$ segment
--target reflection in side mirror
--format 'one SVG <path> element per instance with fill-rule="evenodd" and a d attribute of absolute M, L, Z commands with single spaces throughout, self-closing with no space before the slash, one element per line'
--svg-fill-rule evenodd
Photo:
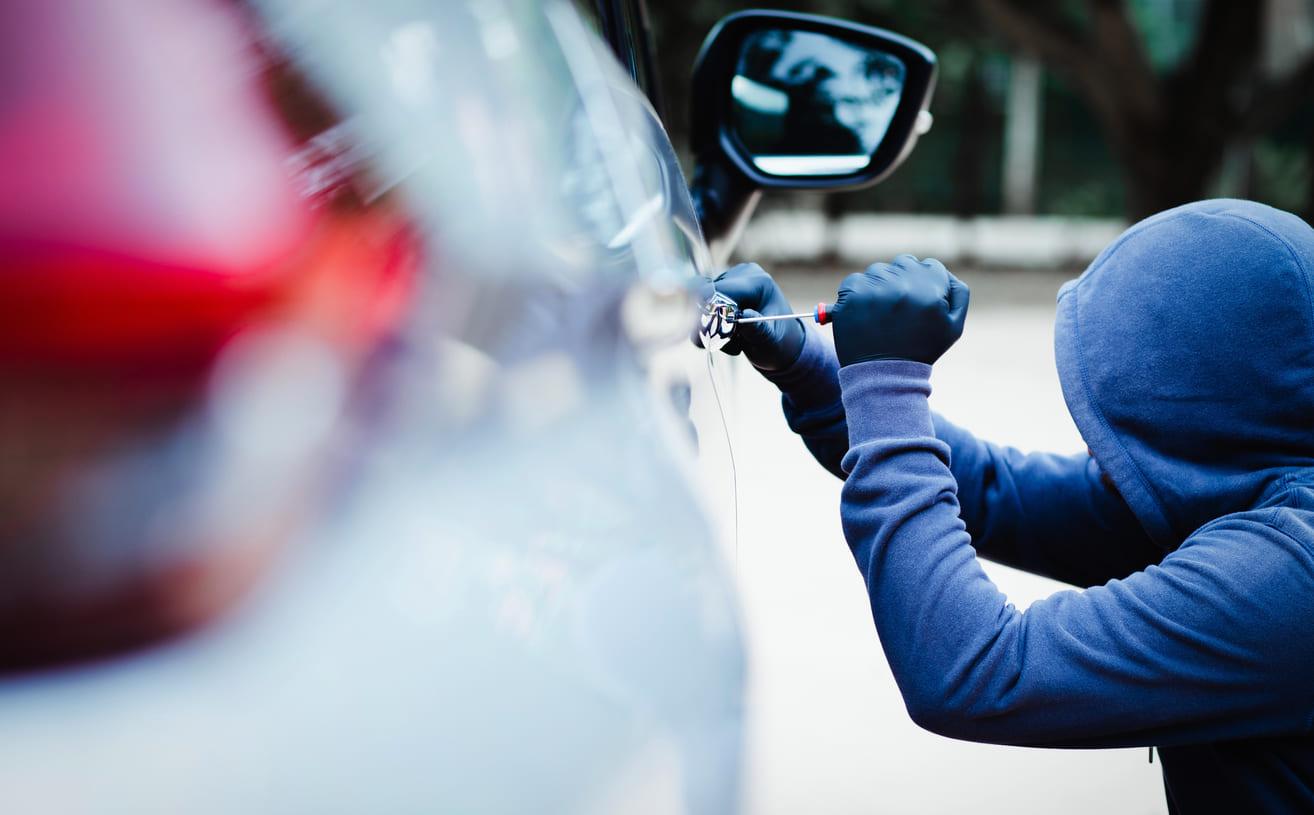
<path fill-rule="evenodd" d="M 887 133 L 902 95 L 907 72 L 902 59 L 878 49 L 852 44 L 827 34 L 781 29 L 768 29 L 752 33 L 744 39 L 730 85 L 730 128 L 757 169 L 774 176 L 848 176 L 866 169 Z"/>
<path fill-rule="evenodd" d="M 929 107 L 936 76 L 936 55 L 923 45 L 892 32 L 828 17 L 754 9 L 725 17 L 710 33 L 696 62 L 693 76 L 691 144 L 695 158 L 692 192 L 702 228 L 716 260 L 724 260 L 764 189 L 804 189 L 834 191 L 864 187 L 879 182 L 901 163 L 931 124 Z"/>

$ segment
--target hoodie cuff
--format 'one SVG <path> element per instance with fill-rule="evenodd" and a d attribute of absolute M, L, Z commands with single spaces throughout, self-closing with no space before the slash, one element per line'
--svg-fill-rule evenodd
<path fill-rule="evenodd" d="M 787 397 L 791 405 L 801 412 L 808 412 L 838 404 L 841 398 L 838 361 L 831 340 L 814 326 L 805 325 L 805 339 L 799 357 L 788 367 L 779 371 L 758 371 Z"/>
<path fill-rule="evenodd" d="M 850 449 L 863 443 L 881 439 L 935 437 L 929 402 L 931 365 L 905 360 L 872 360 L 843 367 L 838 372 L 848 427 Z"/>

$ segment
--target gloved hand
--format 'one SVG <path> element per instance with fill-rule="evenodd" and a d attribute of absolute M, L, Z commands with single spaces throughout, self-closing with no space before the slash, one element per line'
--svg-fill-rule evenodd
<path fill-rule="evenodd" d="M 722 350 L 733 355 L 744 353 L 752 364 L 760 370 L 771 372 L 785 369 L 798 359 L 803 347 L 805 331 L 801 320 L 795 319 L 736 325 L 731 340 Z M 744 263 L 730 268 L 717 277 L 714 283 L 714 290 L 734 300 L 745 317 L 787 314 L 793 312 L 789 303 L 773 279 L 758 264 Z M 701 345 L 695 332 L 695 343 Z"/>
<path fill-rule="evenodd" d="M 969 288 L 955 277 L 938 261 L 931 259 L 923 261 L 907 254 L 898 256 L 892 264 L 874 263 L 863 272 L 850 275 L 842 282 L 832 314 L 836 351 L 841 367 L 876 359 L 903 359 L 933 364 L 962 334 L 969 301 Z"/>

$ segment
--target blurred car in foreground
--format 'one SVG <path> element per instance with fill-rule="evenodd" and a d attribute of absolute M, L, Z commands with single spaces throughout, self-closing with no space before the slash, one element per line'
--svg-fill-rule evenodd
<path fill-rule="evenodd" d="M 687 345 L 693 283 L 710 275 L 764 186 L 835 187 L 873 181 L 894 166 L 914 140 L 934 79 L 930 53 L 880 32 L 784 14 L 731 22 L 710 41 L 699 73 L 727 93 L 706 106 L 693 195 L 650 100 L 634 82 L 645 54 L 631 0 L 608 0 L 585 10 L 616 48 L 611 49 L 568 2 L 327 4 L 310 0 L 143 2 L 42 4 L 2 11 L 9 93 L 0 125 L 0 250 L 6 257 L 0 325 L 0 524 L 0 796 L 7 812 L 466 811 L 735 811 L 739 797 L 745 657 L 723 539 L 698 497 L 726 485 L 706 449 L 724 441 L 705 355 Z M 806 85 L 806 112 L 833 100 L 830 130 L 858 137 L 809 161 L 806 142 L 775 132 Z M 743 79 L 737 54 L 752 35 L 758 72 Z"/>

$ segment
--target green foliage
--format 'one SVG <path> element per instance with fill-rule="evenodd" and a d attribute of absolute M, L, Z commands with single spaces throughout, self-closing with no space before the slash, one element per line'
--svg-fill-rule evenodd
<path fill-rule="evenodd" d="M 688 142 L 688 78 L 698 47 L 714 23 L 726 14 L 748 8 L 775 8 L 830 15 L 893 30 L 925 43 L 939 55 L 939 80 L 932 107 L 936 125 L 892 178 L 872 190 L 826 198 L 827 210 L 863 209 L 972 214 L 998 212 L 1001 206 L 1001 179 L 1005 102 L 1011 48 L 986 27 L 973 0 L 701 0 L 692 2 L 649 0 L 668 111 L 668 125 L 679 147 Z M 1049 74 L 1045 85 L 1038 204 L 1041 213 L 1102 216 L 1123 214 L 1128 170 L 1120 162 L 1086 100 L 1061 78 Z M 1249 168 L 1225 193 L 1253 197 L 1299 212 L 1314 209 L 1310 153 L 1314 140 L 1314 103 L 1276 131 L 1250 141 Z M 1124 0 L 1143 50 L 1156 75 L 1164 76 L 1182 65 L 1195 45 L 1206 0 Z M 1079 34 L 1090 27 L 1090 0 L 1015 0 L 1015 5 L 1051 23 Z"/>
<path fill-rule="evenodd" d="M 1162 73 L 1178 66 L 1188 54 L 1199 26 L 1203 3 L 1199 0 L 1134 0 L 1128 4 L 1132 19 L 1142 35 L 1146 52 L 1152 65 Z"/>
<path fill-rule="evenodd" d="M 1307 151 L 1281 143 L 1265 142 L 1256 146 L 1254 153 L 1254 182 L 1256 189 L 1261 190 L 1263 199 L 1280 208 L 1299 212 L 1309 198 L 1310 158 Z"/>

